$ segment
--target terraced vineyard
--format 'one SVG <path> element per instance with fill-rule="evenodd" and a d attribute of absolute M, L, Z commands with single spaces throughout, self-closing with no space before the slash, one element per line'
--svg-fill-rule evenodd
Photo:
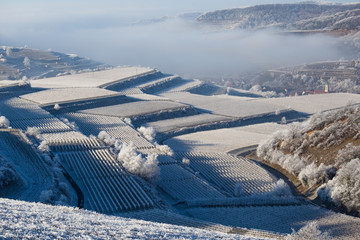
<path fill-rule="evenodd" d="M 0 155 L 6 158 L 14 167 L 17 173 L 21 178 L 19 185 L 15 185 L 15 191 L 11 191 L 8 193 L 1 191 L 0 192 L 2 196 L 30 201 L 40 201 L 41 192 L 50 188 L 53 182 L 53 177 L 49 168 L 45 164 L 43 160 L 22 138 L 18 131 L 14 130 L 15 131 L 0 131 Z"/>
<path fill-rule="evenodd" d="M 254 162 L 244 158 L 236 158 L 230 155 L 217 153 L 181 152 L 176 153 L 178 160 L 185 158 L 190 160 L 190 167 L 201 174 L 206 179 L 225 192 L 229 195 L 233 196 L 237 187 L 241 186 L 241 195 L 243 196 L 258 193 L 270 192 L 274 185 L 275 178 L 271 176 L 268 172 Z"/>
<path fill-rule="evenodd" d="M 139 185 L 134 178 L 126 174 L 120 165 L 106 149 L 100 150 L 80 150 L 75 147 L 74 151 L 70 151 L 58 153 L 61 163 L 70 174 L 86 193 L 88 197 L 85 201 L 85 208 L 104 213 L 112 213 L 122 211 L 126 211 L 150 208 L 154 207 L 154 203 L 149 196 Z M 71 149 L 72 147 L 67 147 L 67 149 Z"/>
<path fill-rule="evenodd" d="M 158 183 L 159 187 L 168 194 L 176 201 L 181 201 L 193 199 L 204 198 L 221 198 L 225 196 L 219 192 L 208 183 L 176 164 L 167 164 L 165 165 L 160 165 L 161 171 L 160 179 L 161 179 Z"/>
<path fill-rule="evenodd" d="M 284 117 L 304 116 L 300 111 L 310 114 L 309 106 L 302 106 L 298 100 L 315 101 L 320 110 L 329 110 L 325 102 L 334 97 L 337 102 L 332 107 L 344 106 L 348 96 L 358 103 L 360 97 L 348 94 L 339 94 L 317 97 L 307 96 L 290 98 L 264 99 L 258 96 L 247 95 L 247 97 L 223 95 L 211 96 L 199 80 L 185 80 L 177 76 L 162 73 L 154 69 L 131 67 L 125 67 L 106 71 L 31 81 L 37 89 L 28 88 L 10 95 L 3 91 L 0 96 L 0 116 L 5 116 L 14 130 L 0 131 L 0 154 L 24 171 L 18 172 L 32 188 L 24 187 L 10 197 L 39 202 L 40 195 L 50 198 L 52 193 L 47 189 L 55 183 L 55 189 L 77 189 L 78 199 L 73 194 L 71 203 L 84 201 L 80 207 L 107 214 L 124 215 L 150 220 L 155 218 L 160 222 L 184 225 L 237 233 L 252 232 L 242 228 L 258 228 L 287 234 L 293 227 L 298 228 L 313 220 L 334 219 L 326 209 L 318 210 L 291 196 L 285 198 L 271 195 L 278 180 L 263 168 L 250 160 L 235 157 L 225 153 L 238 148 L 254 145 L 276 130 L 287 126 L 278 123 Z M 14 131 L 23 136 L 30 126 L 35 134 L 28 132 L 28 142 L 21 141 L 10 132 Z M 192 216 L 198 220 L 191 220 L 177 216 L 170 217 L 163 211 L 176 212 Z M 59 166 L 70 182 L 57 182 Z M 272 227 L 269 220 L 261 218 L 263 213 L 270 214 L 278 227 Z M 290 224 L 280 221 L 288 211 L 294 220 L 284 217 Z M 189 93 L 193 89 L 201 89 L 202 95 Z M 345 219 L 334 223 L 340 229 Z M 176 152 L 174 157 L 171 150 L 162 143 L 168 144 Z M 44 148 L 42 154 L 35 152 L 35 148 Z M 100 131 L 106 131 L 105 138 L 99 136 Z M 7 128 L 7 122 L 3 121 L 0 126 Z M 152 127 L 159 133 L 155 137 Z M 248 203 L 252 198 L 255 203 Z M 27 173 L 26 166 L 31 170 Z M 357 225 L 357 220 L 351 223 Z"/>
<path fill-rule="evenodd" d="M 79 113 L 69 113 L 69 114 L 60 115 L 76 123 L 76 124 L 84 134 L 97 136 L 101 131 L 105 131 L 113 137 L 124 143 L 130 144 L 131 142 L 135 144 L 136 147 L 140 149 L 147 148 L 154 148 L 154 145 L 141 136 L 136 130 L 125 123 L 120 118 L 89 114 Z"/>

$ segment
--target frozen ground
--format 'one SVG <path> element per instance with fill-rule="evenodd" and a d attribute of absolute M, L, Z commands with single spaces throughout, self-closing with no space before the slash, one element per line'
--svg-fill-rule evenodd
<path fill-rule="evenodd" d="M 341 239 L 352 240 L 360 238 L 360 233 L 358 230 L 360 226 L 360 219 L 342 214 L 337 213 L 312 205 L 302 205 L 298 206 L 267 206 L 263 207 L 259 206 L 254 207 L 220 208 L 192 208 L 185 211 L 190 215 L 200 219 L 234 227 L 239 226 L 250 228 L 257 228 L 282 233 L 291 233 L 291 227 L 297 230 L 308 223 L 308 222 L 315 221 L 319 224 L 321 230 L 329 232 L 334 239 Z"/>
<path fill-rule="evenodd" d="M 228 152 L 235 149 L 249 146 L 258 144 L 261 141 L 267 138 L 269 135 L 278 130 L 286 128 L 286 125 L 282 125 L 274 123 L 265 123 L 261 124 L 232 128 L 226 128 L 214 130 L 198 132 L 183 135 L 171 138 L 165 141 L 164 143 L 170 146 L 173 150 L 178 151 L 210 152 Z"/>
<path fill-rule="evenodd" d="M 228 234 L 166 224 L 163 224 L 127 218 L 103 215 L 94 212 L 59 206 L 53 206 L 36 203 L 31 203 L 7 199 L 0 198 L 0 238 L 9 239 L 17 238 L 24 239 L 52 239 L 56 238 L 67 239 L 245 239 L 262 239 L 260 238 L 246 237 L 232 234 Z"/>

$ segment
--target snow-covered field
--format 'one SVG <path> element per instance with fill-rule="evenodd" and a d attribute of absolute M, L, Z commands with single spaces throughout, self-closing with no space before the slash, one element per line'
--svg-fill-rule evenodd
<path fill-rule="evenodd" d="M 224 116 L 204 113 L 205 114 L 199 114 L 190 116 L 180 117 L 172 119 L 161 120 L 153 122 L 148 122 L 147 125 L 151 127 L 154 127 L 157 132 L 168 132 L 172 130 L 180 129 L 189 127 L 202 125 L 205 124 L 214 123 L 224 121 L 230 121 L 232 118 Z"/>
<path fill-rule="evenodd" d="M 278 130 L 286 128 L 286 125 L 282 125 L 274 123 L 264 123 L 262 124 L 258 124 L 240 127 L 228 128 L 198 132 L 182 135 L 166 140 L 164 143 L 170 146 L 173 150 L 178 151 L 208 152 L 228 152 L 235 149 L 258 144 L 262 140 L 266 139 L 269 135 Z"/>
<path fill-rule="evenodd" d="M 125 117 L 131 117 L 148 114 L 156 112 L 173 110 L 183 108 L 189 107 L 180 103 L 169 101 L 162 101 L 164 100 L 159 101 L 153 100 L 155 101 L 139 101 L 121 104 L 104 107 L 90 109 L 79 111 L 83 113 L 102 115 L 108 116 Z"/>
<path fill-rule="evenodd" d="M 103 87 L 114 83 L 119 81 L 123 81 L 129 78 L 135 77 L 141 75 L 153 73 L 155 70 L 150 68 L 136 67 L 118 67 L 113 69 L 95 72 L 90 72 L 73 75 L 69 75 L 58 77 L 35 80 L 31 80 L 31 86 L 38 88 L 61 88 L 68 87 L 66 88 L 79 87 Z"/>
<path fill-rule="evenodd" d="M 263 102 L 249 101 L 254 99 L 246 97 L 236 97 L 224 95 L 208 96 L 203 96 L 189 93 L 185 92 L 177 92 L 175 93 L 165 93 L 161 94 L 162 96 L 187 104 L 191 105 L 197 108 L 212 112 L 212 113 L 222 115 L 233 117 L 247 117 L 258 116 L 268 114 L 273 114 L 278 113 L 282 111 L 287 111 L 289 108 L 286 106 L 276 105 L 275 103 L 267 102 L 265 99 Z"/>
<path fill-rule="evenodd" d="M 281 106 L 285 108 L 290 108 L 297 111 L 312 114 L 319 112 L 338 108 L 343 107 L 348 104 L 353 104 L 360 103 L 360 95 L 356 94 L 344 93 L 330 93 L 326 94 L 322 94 L 301 96 L 278 98 L 263 99 L 261 98 L 253 100 L 259 104 L 265 103 L 277 105 Z"/>
<path fill-rule="evenodd" d="M 94 212 L 61 206 L 53 206 L 36 203 L 30 203 L 26 202 L 0 198 L 0 238 L 9 239 L 52 239 L 56 238 L 67 239 L 241 239 L 245 240 L 260 239 L 260 238 L 247 237 L 236 235 L 203 230 L 195 228 L 184 227 L 173 225 L 156 223 L 152 222 L 127 218 L 103 215 Z"/>
<path fill-rule="evenodd" d="M 69 102 L 73 102 L 92 99 L 101 98 L 112 96 L 119 95 L 119 93 L 99 88 L 89 88 L 83 87 L 85 88 L 69 88 L 53 89 L 45 90 L 33 93 L 22 95 L 21 98 L 37 103 L 43 106 L 58 104 Z"/>

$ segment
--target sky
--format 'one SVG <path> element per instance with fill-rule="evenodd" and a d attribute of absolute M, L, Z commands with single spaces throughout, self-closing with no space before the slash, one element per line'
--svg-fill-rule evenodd
<path fill-rule="evenodd" d="M 26 45 L 31 48 L 46 49 L 67 53 L 73 53 L 112 65 L 138 65 L 157 68 L 166 72 L 181 74 L 193 77 L 214 74 L 222 75 L 238 73 L 248 68 L 265 68 L 286 63 L 295 63 L 336 58 L 338 53 L 333 49 L 334 43 L 332 39 L 300 39 L 277 36 L 270 33 L 258 33 L 232 32 L 212 33 L 188 23 L 174 19 L 160 23 L 146 25 L 134 24 L 142 20 L 158 18 L 165 16 L 175 16 L 181 13 L 196 12 L 201 12 L 260 4 L 291 3 L 297 1 L 243 0 L 152 0 L 104 0 L 100 1 L 86 0 L 51 0 L 1 0 L 2 11 L 0 18 L 0 45 L 13 46 L 17 47 Z M 291 51 L 299 55 L 298 60 L 289 59 Z M 315 49 L 319 50 L 319 54 L 314 54 Z M 277 64 L 272 60 L 276 59 Z"/>

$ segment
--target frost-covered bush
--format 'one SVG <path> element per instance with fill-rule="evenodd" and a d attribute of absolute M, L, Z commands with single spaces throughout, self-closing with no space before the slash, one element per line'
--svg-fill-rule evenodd
<path fill-rule="evenodd" d="M 158 165 L 157 154 L 150 154 L 144 158 L 141 154 L 136 151 L 136 146 L 132 143 L 128 145 L 127 144 L 123 144 L 117 157 L 117 158 L 122 164 L 125 169 L 131 173 L 139 176 L 149 180 L 156 179 L 160 173 L 160 169 Z"/>
<path fill-rule="evenodd" d="M 48 141 L 43 140 L 39 145 L 38 148 L 38 150 L 44 153 L 45 152 L 49 152 L 50 150 L 50 148 L 47 142 Z"/>
<path fill-rule="evenodd" d="M 71 122 L 66 118 L 61 118 L 60 120 L 65 123 L 65 124 L 71 128 L 76 131 L 80 130 L 79 129 L 75 122 Z"/>
<path fill-rule="evenodd" d="M 145 138 L 151 142 L 153 142 L 155 138 L 156 133 L 154 128 L 152 127 L 146 127 L 142 126 L 136 129 L 145 137 Z"/>
<path fill-rule="evenodd" d="M 59 104 L 55 104 L 54 106 L 54 110 L 58 110 L 57 111 L 61 109 L 59 108 L 61 108 Z"/>
<path fill-rule="evenodd" d="M 170 147 L 166 145 L 162 145 L 158 144 L 155 140 L 156 132 L 154 128 L 152 127 L 146 127 L 142 126 L 136 129 L 149 141 L 154 144 L 156 148 L 160 153 L 160 154 L 164 154 L 170 156 L 174 156 L 174 152 L 173 151 Z"/>
<path fill-rule="evenodd" d="M 288 240 L 326 240 L 331 239 L 326 231 L 324 233 L 320 231 L 317 223 L 315 222 L 311 222 L 302 227 L 297 233 L 293 228 L 293 230 L 292 234 L 286 236 L 285 239 Z"/>
<path fill-rule="evenodd" d="M 301 170 L 298 176 L 299 179 L 304 186 L 310 186 L 310 187 L 316 184 L 322 183 L 328 180 L 328 172 L 334 167 L 330 166 L 326 166 L 322 163 L 318 166 L 313 162 L 312 162 Z"/>
<path fill-rule="evenodd" d="M 29 136 L 32 136 L 38 139 L 41 139 L 41 134 L 39 129 L 35 127 L 27 127 L 27 129 L 25 133 Z"/>
<path fill-rule="evenodd" d="M 331 201 L 339 206 L 345 206 L 348 211 L 354 211 L 360 214 L 360 159 L 356 158 L 345 164 L 337 171 L 336 176 L 325 184 L 319 189 L 318 193 L 320 197 L 323 201 Z"/>
<path fill-rule="evenodd" d="M 189 166 L 190 164 L 190 160 L 186 158 L 183 158 L 182 160 L 182 164 L 186 166 Z"/>
<path fill-rule="evenodd" d="M 57 156 L 52 158 L 48 153 L 42 153 L 42 157 L 44 161 L 51 171 L 50 171 L 53 181 L 51 186 L 47 189 L 42 191 L 39 198 L 39 201 L 44 203 L 56 205 L 69 205 L 71 202 L 71 192 L 69 187 L 69 183 L 65 179 L 62 169 L 60 167 L 59 162 Z"/>
<path fill-rule="evenodd" d="M 4 166 L 0 166 L 0 188 L 9 184 L 12 182 L 17 180 L 18 176 L 13 168 L 6 167 Z"/>
<path fill-rule="evenodd" d="M 55 196 L 54 192 L 50 189 L 51 190 L 45 190 L 41 192 L 40 197 L 40 202 L 45 203 L 52 203 L 54 201 L 55 197 Z"/>
<path fill-rule="evenodd" d="M 117 139 L 113 137 L 108 133 L 105 131 L 100 131 L 99 135 L 98 133 L 98 138 L 105 142 L 107 144 L 111 146 L 115 147 L 116 150 L 120 145 L 120 144 Z"/>
<path fill-rule="evenodd" d="M 9 128 L 10 124 L 9 120 L 4 116 L 0 116 L 0 128 Z"/>
<path fill-rule="evenodd" d="M 262 158 L 266 161 L 267 161 L 273 164 L 277 164 L 289 172 L 293 174 L 298 175 L 300 172 L 306 165 L 308 161 L 306 158 L 301 157 L 297 154 L 294 155 L 290 154 L 285 154 L 281 151 L 268 146 L 272 145 L 271 144 L 271 142 L 262 142 L 257 149 L 257 156 Z"/>
<path fill-rule="evenodd" d="M 19 81 L 18 85 L 21 86 L 30 85 L 30 82 L 28 78 L 26 77 L 28 76 L 23 76 L 21 80 L 22 81 Z"/>
<path fill-rule="evenodd" d="M 19 177 L 16 171 L 13 166 L 0 155 L 0 188 L 9 184 L 18 179 Z"/>
<path fill-rule="evenodd" d="M 157 150 L 166 155 L 170 156 L 174 156 L 174 153 L 172 149 L 167 145 L 160 145 L 156 143 L 155 142 L 155 146 Z"/>
<path fill-rule="evenodd" d="M 122 120 L 127 124 L 131 126 L 132 126 L 132 123 L 130 118 L 123 118 Z"/>
<path fill-rule="evenodd" d="M 270 192 L 266 195 L 269 195 L 277 197 L 292 197 L 291 189 L 290 188 L 285 182 L 283 179 L 279 179 L 274 186 L 271 192 Z"/>
<path fill-rule="evenodd" d="M 250 92 L 260 95 L 264 97 L 269 98 L 277 96 L 276 92 L 272 91 L 264 91 L 263 93 L 261 86 L 259 85 L 256 85 L 252 86 L 249 90 Z"/>

